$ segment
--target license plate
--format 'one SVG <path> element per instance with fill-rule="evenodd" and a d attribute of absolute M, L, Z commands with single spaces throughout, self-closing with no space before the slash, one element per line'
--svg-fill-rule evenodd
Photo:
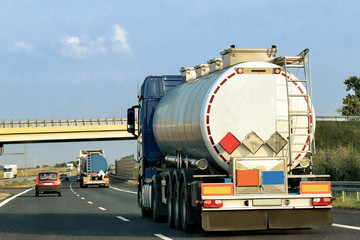
<path fill-rule="evenodd" d="M 48 182 L 44 183 L 44 185 L 53 185 L 53 183 L 51 182 Z"/>

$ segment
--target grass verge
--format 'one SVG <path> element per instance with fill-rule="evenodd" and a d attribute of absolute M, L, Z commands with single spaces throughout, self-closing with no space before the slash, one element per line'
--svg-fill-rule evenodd
<path fill-rule="evenodd" d="M 60 168 L 50 167 L 47 167 L 43 168 L 28 168 L 26 172 L 25 169 L 18 169 L 18 177 L 23 177 L 27 175 L 28 176 L 34 176 L 38 174 L 38 172 L 45 171 L 52 171 L 61 172 L 65 172 L 68 170 L 65 168 Z M 3 178 L 3 172 L 4 171 L 0 170 L 0 178 Z"/>
<path fill-rule="evenodd" d="M 10 195 L 11 194 L 4 193 L 0 193 L 0 202 L 5 199 L 9 197 Z"/>
<path fill-rule="evenodd" d="M 35 185 L 35 180 L 25 180 L 21 181 L 13 181 L 1 182 L 0 185 L 0 189 L 11 188 L 27 188 L 34 187 Z"/>
<path fill-rule="evenodd" d="M 335 201 L 332 203 L 333 207 L 341 208 L 352 209 L 360 210 L 360 201 L 356 199 L 352 198 L 345 199 L 345 201 L 342 200 L 342 198 L 340 198 L 336 201 Z"/>

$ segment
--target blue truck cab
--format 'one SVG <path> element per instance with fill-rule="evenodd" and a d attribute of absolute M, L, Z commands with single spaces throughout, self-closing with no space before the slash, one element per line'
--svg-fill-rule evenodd
<path fill-rule="evenodd" d="M 162 76 L 148 76 L 144 81 L 138 93 L 138 105 L 134 106 L 128 110 L 128 131 L 131 132 L 136 135 L 138 139 L 137 154 L 137 160 L 139 164 L 139 178 L 151 178 L 154 174 L 153 167 L 160 167 L 160 162 L 164 157 L 163 153 L 160 150 L 156 142 L 153 131 L 153 120 L 156 107 L 161 99 L 166 93 L 182 83 L 183 77 L 179 75 L 164 75 Z M 138 133 L 135 134 L 135 109 L 138 108 Z"/>

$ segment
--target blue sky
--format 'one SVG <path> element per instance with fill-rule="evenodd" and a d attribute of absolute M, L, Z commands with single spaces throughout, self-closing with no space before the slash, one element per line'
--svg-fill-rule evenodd
<path fill-rule="evenodd" d="M 342 99 L 346 94 L 344 80 L 353 75 L 359 76 L 360 56 L 360 20 L 358 13 L 360 2 L 355 0 L 329 1 L 319 0 L 315 1 L 245 0 L 222 1 L 218 0 L 178 1 L 171 0 L 147 1 L 106 0 L 108 1 L 82 0 L 73 1 L 47 0 L 0 0 L 0 119 L 49 118 L 95 116 L 124 116 L 128 107 L 136 104 L 137 85 L 148 75 L 178 74 L 182 66 L 191 67 L 221 55 L 218 53 L 234 44 L 239 48 L 267 48 L 274 44 L 278 47 L 277 56 L 297 54 L 306 48 L 310 48 L 313 91 L 313 100 L 317 115 L 336 115 L 336 109 L 342 105 Z M 28 160 L 33 165 L 35 157 L 38 165 L 74 160 L 81 148 L 103 148 L 110 163 L 115 159 L 136 152 L 136 143 L 129 141 L 120 142 L 32 144 L 27 144 Z M 23 164 L 24 156 L 1 156 L 0 162 Z M 5 152 L 16 152 L 23 151 L 24 145 L 5 145 Z"/>

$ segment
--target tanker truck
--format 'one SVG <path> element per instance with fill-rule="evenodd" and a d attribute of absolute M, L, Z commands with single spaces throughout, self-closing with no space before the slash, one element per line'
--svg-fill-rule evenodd
<path fill-rule="evenodd" d="M 297 55 L 275 57 L 277 50 L 276 46 L 266 49 L 238 49 L 233 46 L 221 52 L 221 58 L 215 58 L 192 68 L 180 68 L 181 75 L 147 76 L 138 92 L 138 104 L 128 109 L 128 131 L 138 139 L 138 153 L 137 160 L 139 164 L 137 196 L 139 206 L 143 217 L 152 217 L 154 221 L 167 220 L 169 226 L 188 232 L 199 225 L 206 231 L 225 231 L 310 228 L 332 226 L 332 198 L 329 179 L 330 175 L 315 175 L 312 170 L 313 166 L 315 115 L 311 97 L 309 50 L 306 49 Z"/>
<path fill-rule="evenodd" d="M 109 178 L 107 174 L 107 162 L 104 156 L 104 150 L 80 150 L 80 156 L 77 160 L 78 168 L 80 171 L 79 175 L 80 187 L 82 188 L 87 187 L 90 185 L 97 185 L 100 187 L 109 187 Z"/>

